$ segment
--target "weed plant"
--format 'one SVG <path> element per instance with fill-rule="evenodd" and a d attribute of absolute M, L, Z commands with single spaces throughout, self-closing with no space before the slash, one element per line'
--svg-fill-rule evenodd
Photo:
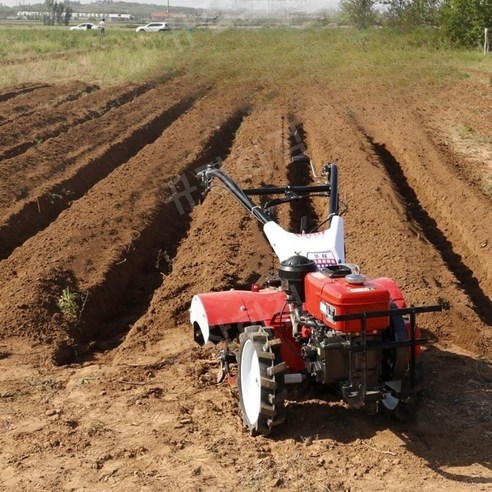
<path fill-rule="evenodd" d="M 66 319 L 75 319 L 80 317 L 85 306 L 85 303 L 87 299 L 87 295 L 84 295 L 70 290 L 69 286 L 63 289 L 62 293 L 58 299 L 57 304 L 60 310 L 63 314 Z"/>

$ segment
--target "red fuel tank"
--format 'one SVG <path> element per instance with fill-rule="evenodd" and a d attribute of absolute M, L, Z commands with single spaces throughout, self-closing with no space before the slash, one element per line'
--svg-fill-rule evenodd
<path fill-rule="evenodd" d="M 373 281 L 365 279 L 362 275 L 349 275 L 339 278 L 330 278 L 329 272 L 321 271 L 307 274 L 305 278 L 305 290 L 306 296 L 305 309 L 332 329 L 347 333 L 356 333 L 361 331 L 361 320 L 351 320 L 334 322 L 333 316 L 338 315 L 364 312 L 384 311 L 390 309 L 390 294 L 388 290 L 377 283 L 377 279 Z M 385 329 L 389 326 L 389 316 L 366 319 L 366 329 L 368 333 Z"/>

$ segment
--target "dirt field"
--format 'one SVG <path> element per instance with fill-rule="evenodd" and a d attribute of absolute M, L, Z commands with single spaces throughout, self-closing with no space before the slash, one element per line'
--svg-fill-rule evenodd
<path fill-rule="evenodd" d="M 484 179 L 492 177 L 492 94 L 487 74 L 476 73 L 443 93 L 429 89 L 401 95 L 395 87 L 365 88 L 329 86 L 273 95 L 252 84 L 228 90 L 194 85 L 180 75 L 142 85 L 103 89 L 94 84 L 27 85 L 0 91 L 0 490 L 189 491 L 245 491 L 492 490 L 492 199 L 484 193 Z M 275 264 L 258 224 L 222 188 L 213 189 L 201 205 L 194 172 L 206 163 L 222 161 L 223 168 L 243 186 L 292 183 L 308 172 L 290 159 L 304 148 L 319 171 L 323 162 L 338 162 L 346 231 L 347 260 L 358 264 L 367 276 L 390 276 L 398 282 L 410 305 L 448 303 L 448 312 L 420 316 L 420 324 L 431 341 L 425 351 L 427 382 L 416 421 L 405 425 L 348 408 L 328 395 L 301 390 L 288 394 L 286 423 L 267 438 L 252 438 L 242 427 L 235 388 L 216 381 L 218 347 L 195 346 L 187 312 L 193 293 L 245 287 Z M 79 311 L 76 316 L 64 315 L 57 303 L 65 288 L 78 294 Z M 288 209 L 279 215 L 283 225 L 297 227 Z M 313 203 L 313 210 L 323 218 L 322 203 Z"/>

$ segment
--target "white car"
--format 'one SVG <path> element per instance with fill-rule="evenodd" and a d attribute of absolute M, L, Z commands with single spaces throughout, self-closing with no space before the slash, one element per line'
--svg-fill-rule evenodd
<path fill-rule="evenodd" d="M 79 31 L 96 30 L 97 28 L 98 27 L 94 24 L 92 23 L 83 23 L 78 25 L 70 27 L 70 30 L 73 31 Z"/>
<path fill-rule="evenodd" d="M 166 31 L 170 30 L 169 24 L 165 22 L 152 22 L 144 26 L 140 26 L 136 28 L 136 32 L 157 32 Z"/>

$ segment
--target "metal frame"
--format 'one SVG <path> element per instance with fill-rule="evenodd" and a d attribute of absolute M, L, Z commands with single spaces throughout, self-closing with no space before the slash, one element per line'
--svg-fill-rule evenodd
<path fill-rule="evenodd" d="M 440 305 L 430 305 L 428 306 L 423 306 L 393 309 L 382 311 L 366 312 L 338 315 L 333 316 L 333 321 L 361 320 L 361 340 L 362 344 L 359 346 L 354 346 L 352 342 L 345 344 L 341 348 L 348 350 L 350 354 L 359 352 L 363 352 L 363 359 L 362 384 L 356 396 L 348 395 L 342 386 L 342 389 L 345 398 L 352 401 L 363 402 L 365 399 L 367 388 L 367 373 L 366 369 L 367 353 L 368 350 L 380 350 L 396 348 L 410 347 L 410 358 L 409 362 L 410 374 L 410 379 L 409 392 L 413 393 L 415 389 L 416 373 L 415 369 L 416 355 L 416 346 L 427 344 L 428 338 L 416 338 L 416 314 L 428 312 L 440 312 L 444 308 Z M 386 317 L 387 316 L 410 315 L 410 339 L 406 341 L 384 342 L 367 342 L 367 337 L 366 320 L 370 318 Z M 352 378 L 350 378 L 350 387 L 352 387 Z"/>
<path fill-rule="evenodd" d="M 204 195 L 210 190 L 212 178 L 218 178 L 247 210 L 254 215 L 257 220 L 264 225 L 273 220 L 267 210 L 269 208 L 278 204 L 285 203 L 303 198 L 307 196 L 329 196 L 328 220 L 334 215 L 338 215 L 339 204 L 338 187 L 338 169 L 335 163 L 324 165 L 323 171 L 323 175 L 326 176 L 327 183 L 323 185 L 319 185 L 271 187 L 244 189 L 240 188 L 231 178 L 218 168 L 210 165 L 203 171 L 201 171 L 198 175 L 205 187 Z M 253 203 L 249 196 L 279 195 L 284 194 L 284 198 L 278 198 L 270 200 L 262 207 Z"/>

